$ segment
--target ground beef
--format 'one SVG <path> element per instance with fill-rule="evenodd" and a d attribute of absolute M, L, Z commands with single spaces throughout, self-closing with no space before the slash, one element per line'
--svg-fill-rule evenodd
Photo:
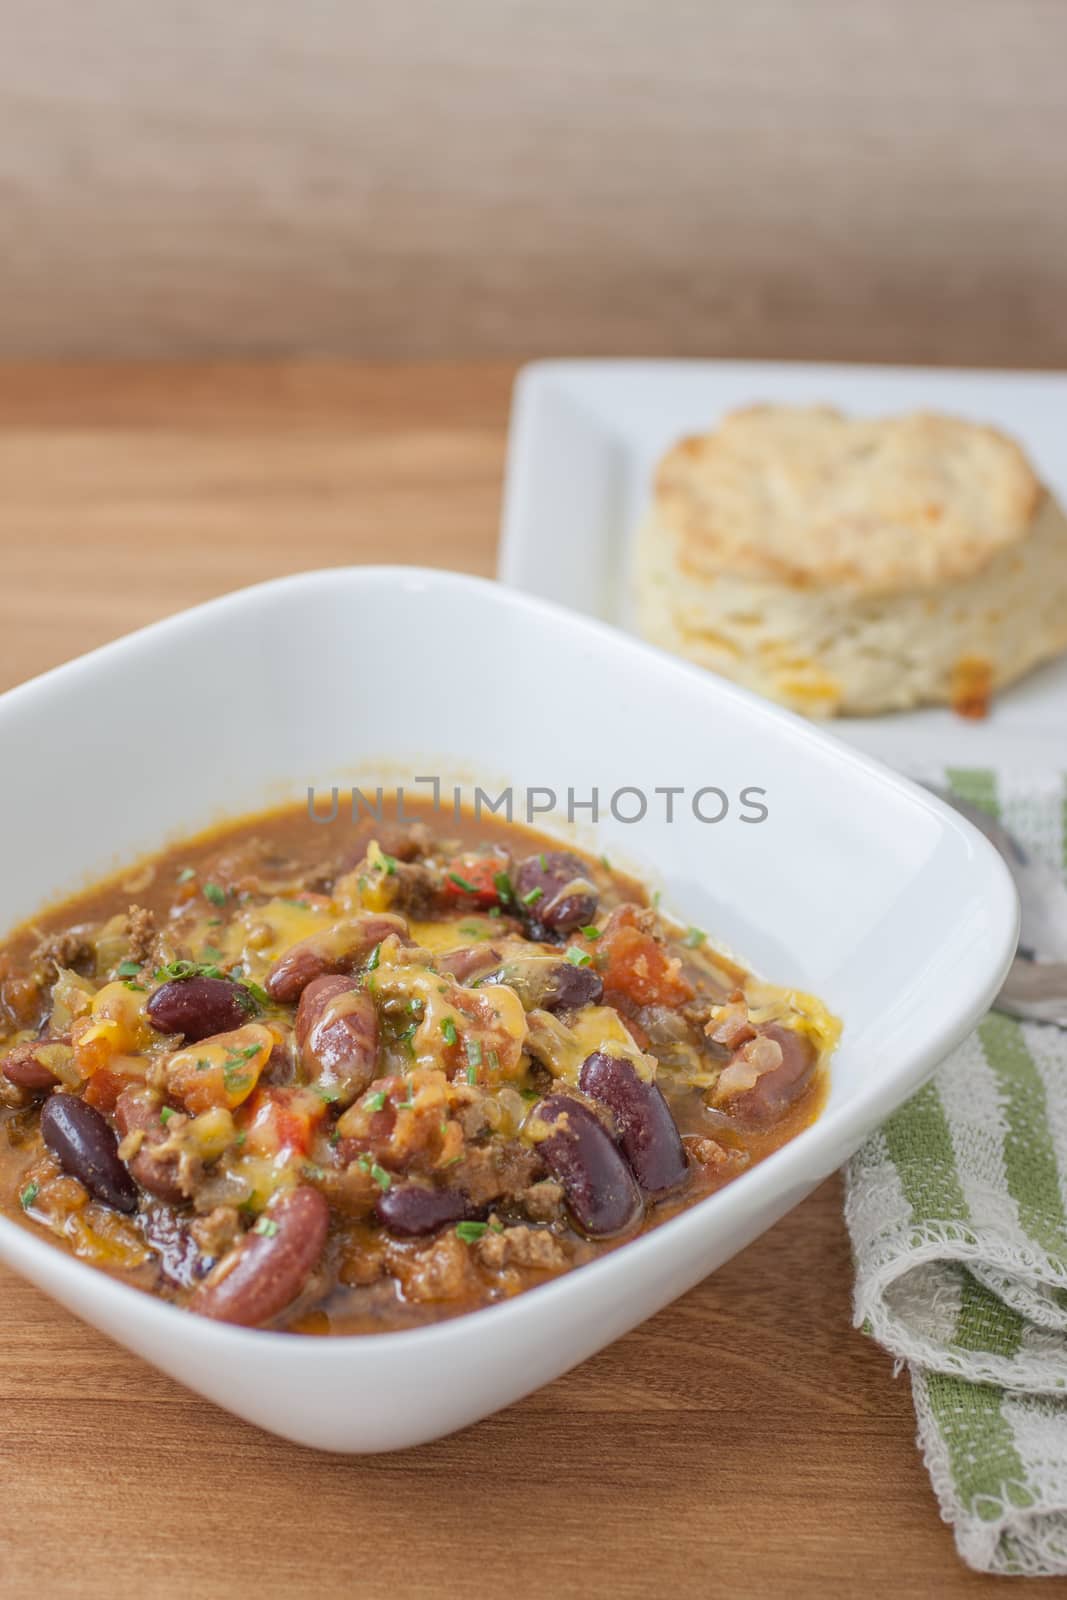
<path fill-rule="evenodd" d="M 518 1198 L 523 1208 L 532 1220 L 544 1222 L 555 1220 L 562 1212 L 563 1207 L 564 1191 L 561 1185 L 552 1179 L 544 1179 L 529 1186 Z"/>
<path fill-rule="evenodd" d="M 386 1248 L 386 1266 L 400 1283 L 406 1298 L 413 1301 L 445 1301 L 455 1299 L 473 1291 L 476 1286 L 468 1246 L 450 1229 L 424 1246 L 390 1245 Z"/>
<path fill-rule="evenodd" d="M 561 1270 L 569 1265 L 569 1256 L 564 1244 L 546 1229 L 520 1225 L 506 1228 L 501 1232 L 490 1230 L 471 1247 L 481 1265 L 494 1272 L 507 1267 L 524 1267 L 546 1271 Z"/>
<path fill-rule="evenodd" d="M 415 862 L 407 863 L 400 861 L 387 881 L 392 895 L 390 909 L 417 920 L 429 918 L 441 910 L 443 889 L 441 875 L 432 867 Z"/>
<path fill-rule="evenodd" d="M 482 1097 L 460 1108 L 456 1114 L 466 1141 L 473 1142 L 489 1132 L 493 1125 L 491 1113 L 489 1109 L 488 1097 Z"/>
<path fill-rule="evenodd" d="M 750 1156 L 747 1151 L 722 1145 L 710 1137 L 699 1136 L 687 1137 L 683 1141 L 690 1157 L 695 1163 L 723 1180 L 734 1177 L 750 1164 Z"/>
<path fill-rule="evenodd" d="M 449 1171 L 449 1185 L 463 1191 L 476 1208 L 497 1200 L 520 1199 L 543 1174 L 543 1165 L 537 1151 L 517 1141 L 494 1141 L 485 1145 L 468 1147 L 460 1160 Z"/>
<path fill-rule="evenodd" d="M 35 975 L 45 982 L 53 982 L 60 968 L 74 968 L 87 967 L 94 958 L 94 946 L 85 931 L 80 929 L 72 929 L 46 936 L 37 944 L 31 958 Z"/>
<path fill-rule="evenodd" d="M 189 1232 L 204 1256 L 217 1260 L 234 1246 L 242 1236 L 240 1214 L 235 1206 L 219 1205 L 204 1216 L 194 1219 L 189 1225 Z"/>
<path fill-rule="evenodd" d="M 431 853 L 433 842 L 430 830 L 425 823 L 416 823 L 404 828 L 398 824 L 385 824 L 378 834 L 378 841 L 382 849 L 400 862 L 409 863 L 417 861 Z"/>
<path fill-rule="evenodd" d="M 140 964 L 146 964 L 153 953 L 156 939 L 155 914 L 150 910 L 131 904 L 127 916 L 127 932 L 130 948 L 130 958 Z"/>

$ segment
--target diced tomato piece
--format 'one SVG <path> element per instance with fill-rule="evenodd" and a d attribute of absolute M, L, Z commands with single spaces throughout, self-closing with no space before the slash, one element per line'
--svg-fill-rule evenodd
<path fill-rule="evenodd" d="M 284 1150 L 292 1150 L 302 1155 L 308 1154 L 314 1130 L 326 1115 L 326 1103 L 312 1091 L 305 1088 L 259 1086 L 249 1103 L 247 1121 L 242 1117 L 242 1126 L 246 1135 L 245 1148 L 257 1154 L 272 1156 Z"/>
<path fill-rule="evenodd" d="M 681 970 L 680 961 L 651 935 L 636 925 L 636 913 L 633 907 L 620 907 L 613 915 L 601 936 L 590 949 L 604 982 L 606 1002 L 610 1005 L 613 993 L 626 998 L 638 1006 L 655 1005 L 675 1006 L 692 999 L 695 991 Z"/>
<path fill-rule="evenodd" d="M 167 1092 L 184 1103 L 185 1109 L 195 1115 L 217 1106 L 224 1106 L 231 1111 L 251 1097 L 276 1040 L 270 1030 L 257 1023 L 249 1023 L 232 1031 L 215 1035 L 174 1052 L 167 1060 Z"/>
<path fill-rule="evenodd" d="M 144 1082 L 146 1066 L 145 1058 L 113 1056 L 106 1066 L 99 1068 L 88 1079 L 82 1094 L 85 1101 L 100 1111 L 112 1112 L 120 1094 L 127 1088 Z"/>
<path fill-rule="evenodd" d="M 445 865 L 445 891 L 454 897 L 472 900 L 480 906 L 487 907 L 499 904 L 502 898 L 497 878 L 507 871 L 507 860 L 501 856 L 478 856 L 470 854 L 464 854 L 454 858 Z"/>

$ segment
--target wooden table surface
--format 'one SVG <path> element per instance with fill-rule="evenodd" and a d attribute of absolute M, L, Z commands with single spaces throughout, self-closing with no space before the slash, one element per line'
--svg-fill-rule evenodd
<path fill-rule="evenodd" d="M 907 1379 L 893 1380 L 890 1360 L 851 1326 L 851 1274 L 838 1180 L 832 1180 L 758 1242 L 675 1305 L 564 1378 L 480 1425 L 422 1449 L 365 1459 L 317 1454 L 271 1437 L 196 1398 L 0 1269 L 0 1592 L 6 1597 L 113 1596 L 404 1597 L 591 1595 L 953 1596 L 995 1586 L 960 1566 L 916 1449 Z M 131 629 L 231 588 L 308 567 L 385 560 L 493 571 L 511 369 L 497 366 L 0 368 L 0 689 Z"/>

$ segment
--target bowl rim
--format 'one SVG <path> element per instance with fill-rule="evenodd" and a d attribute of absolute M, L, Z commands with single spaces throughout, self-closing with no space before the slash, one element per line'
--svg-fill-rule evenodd
<path fill-rule="evenodd" d="M 349 1362 L 354 1346 L 371 1356 L 375 1350 L 422 1352 L 432 1342 L 470 1344 L 490 1318 L 502 1334 L 507 1323 L 530 1315 L 531 1300 L 543 1313 L 596 1284 L 648 1262 L 662 1239 L 669 1237 L 680 1253 L 692 1255 L 711 1217 L 724 1214 L 755 1190 L 779 1195 L 801 1180 L 809 1191 L 814 1167 L 825 1177 L 837 1166 L 831 1150 L 847 1145 L 850 1155 L 866 1134 L 923 1085 L 946 1054 L 965 1037 L 995 995 L 1015 953 L 1018 933 L 1018 898 L 1006 864 L 976 828 L 928 792 L 874 758 L 834 738 L 827 730 L 606 623 L 481 576 L 423 567 L 385 564 L 315 568 L 237 589 L 148 624 L 56 666 L 0 694 L 0 739 L 7 711 L 55 694 L 92 664 L 117 661 L 158 640 L 170 640 L 215 619 L 274 598 L 341 582 L 370 588 L 387 586 L 465 592 L 485 603 L 572 631 L 631 658 L 655 660 L 657 667 L 690 682 L 713 701 L 732 702 L 788 742 L 824 750 L 849 771 L 864 773 L 962 839 L 987 872 L 989 893 L 997 896 L 1001 934 L 991 948 L 984 978 L 959 991 L 937 1030 L 928 1034 L 904 1067 L 853 1092 L 843 1104 L 829 1109 L 772 1154 L 707 1197 L 589 1263 L 508 1299 L 413 1328 L 308 1338 L 280 1329 L 245 1328 L 196 1316 L 79 1259 L 0 1212 L 0 1257 L 17 1270 L 33 1260 L 49 1262 L 48 1279 L 95 1288 L 100 1299 L 118 1293 L 117 1306 L 139 1307 L 138 1320 L 205 1345 L 223 1343 L 233 1353 L 272 1346 L 274 1357 L 288 1364 Z"/>

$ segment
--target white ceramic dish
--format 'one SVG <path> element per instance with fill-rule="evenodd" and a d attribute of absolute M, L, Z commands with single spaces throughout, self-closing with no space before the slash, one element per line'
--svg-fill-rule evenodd
<path fill-rule="evenodd" d="M 998 986 L 1015 945 L 1016 897 L 1000 860 L 971 827 L 899 778 L 792 717 L 604 627 L 490 583 L 413 569 L 367 569 L 313 573 L 232 595 L 124 639 L 0 697 L 0 750 L 7 779 L 5 827 L 0 837 L 1 921 L 7 926 L 110 866 L 218 818 L 387 769 L 392 780 L 444 772 L 609 796 L 624 785 L 766 789 L 767 821 L 700 823 L 681 801 L 676 820 L 626 825 L 608 817 L 595 832 L 601 848 L 655 873 L 669 908 L 715 934 L 769 976 L 819 993 L 846 1021 L 827 1108 L 815 1126 L 722 1192 L 621 1251 L 508 1303 L 429 1328 L 375 1337 L 320 1339 L 237 1329 L 198 1318 L 134 1291 L 68 1256 L 19 1223 L 0 1219 L 0 1257 L 78 1314 L 208 1398 L 281 1435 L 319 1447 L 362 1452 L 416 1444 L 474 1421 L 551 1379 L 650 1315 L 747 1244 L 842 1162 L 971 1027 Z"/>
<path fill-rule="evenodd" d="M 1044 479 L 1067 502 L 1067 375 L 848 366 L 699 361 L 560 361 L 530 364 L 520 375 L 515 391 L 499 575 L 508 584 L 634 631 L 628 581 L 631 541 L 648 505 L 654 465 L 667 447 L 685 433 L 705 431 L 727 410 L 757 402 L 829 403 L 855 415 L 878 415 L 917 409 L 937 409 L 1001 426 L 1024 444 Z M 941 708 L 870 719 L 839 719 L 832 724 L 835 735 L 904 770 L 925 771 L 940 765 L 1046 767 L 1067 732 L 1067 658 L 1035 673 L 999 696 L 987 721 L 972 724 Z"/>

